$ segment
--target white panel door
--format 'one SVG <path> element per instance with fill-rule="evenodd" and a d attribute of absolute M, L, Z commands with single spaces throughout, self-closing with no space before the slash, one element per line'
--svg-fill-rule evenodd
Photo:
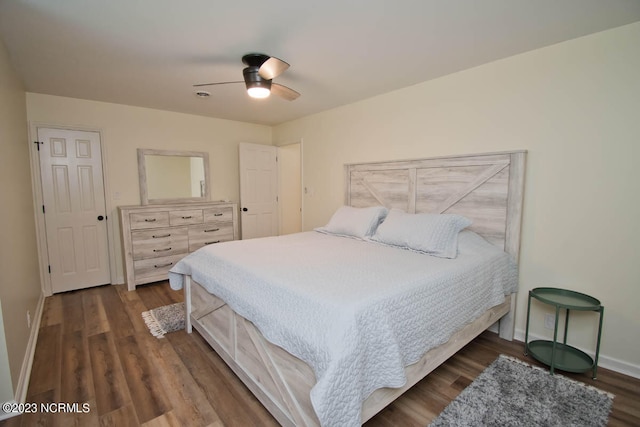
<path fill-rule="evenodd" d="M 40 166 L 43 195 L 46 233 L 52 291 L 56 293 L 110 283 L 110 279 L 105 199 L 100 140 L 99 133 L 58 129 L 38 128 Z"/>
<path fill-rule="evenodd" d="M 239 147 L 240 193 L 242 239 L 273 236 L 278 234 L 277 166 L 277 147 L 257 144 L 241 143 Z"/>

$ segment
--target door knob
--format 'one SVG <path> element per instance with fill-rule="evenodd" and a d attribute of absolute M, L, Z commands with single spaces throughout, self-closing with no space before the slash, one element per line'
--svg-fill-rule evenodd
<path fill-rule="evenodd" d="M 241 209 L 243 210 L 242 211 L 246 212 L 249 210 L 245 207 Z"/>
<path fill-rule="evenodd" d="M 97 217 L 98 221 L 101 221 L 105 218 L 101 215 L 100 215 Z"/>

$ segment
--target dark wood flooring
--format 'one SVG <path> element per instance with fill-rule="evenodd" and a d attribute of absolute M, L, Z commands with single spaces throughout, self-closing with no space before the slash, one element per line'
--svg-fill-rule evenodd
<path fill-rule="evenodd" d="M 55 295 L 46 299 L 27 397 L 28 403 L 79 403 L 78 407 L 55 409 L 55 413 L 36 412 L 17 416 L 0 422 L 0 426 L 276 426 L 276 422 L 196 332 L 190 335 L 182 331 L 168 334 L 165 339 L 157 339 L 149 333 L 141 317 L 142 311 L 183 300 L 182 293 L 173 291 L 164 282 L 139 287 L 135 292 L 128 292 L 124 286 L 106 286 Z M 486 367 L 500 354 L 512 355 L 536 365 L 533 359 L 523 356 L 523 343 L 502 341 L 493 333 L 485 332 L 441 366 L 368 422 L 365 426 L 425 426 Z M 596 382 L 587 373 L 568 376 L 616 394 L 609 426 L 640 426 L 640 380 L 601 368 Z M 64 409 L 79 409 L 70 413 Z"/>

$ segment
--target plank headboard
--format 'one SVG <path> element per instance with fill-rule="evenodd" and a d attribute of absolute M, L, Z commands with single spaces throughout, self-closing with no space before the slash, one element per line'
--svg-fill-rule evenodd
<path fill-rule="evenodd" d="M 519 250 L 520 227 L 522 213 L 524 174 L 526 151 L 518 151 L 397 161 L 350 164 L 346 165 L 346 204 L 355 207 L 382 205 L 391 208 L 398 208 L 410 213 L 455 213 L 465 216 L 474 222 L 469 228 L 503 249 L 517 259 Z"/>
<path fill-rule="evenodd" d="M 345 165 L 346 191 L 344 204 L 356 207 L 383 205 L 389 208 L 398 208 L 410 213 L 457 213 L 474 221 L 469 228 L 504 250 L 518 260 L 520 247 L 520 235 L 523 201 L 526 151 L 517 151 L 453 156 L 400 161 L 396 161 L 350 164 Z M 511 312 L 500 324 L 500 335 L 507 338 L 512 337 L 513 329 L 515 304 L 512 304 Z"/>

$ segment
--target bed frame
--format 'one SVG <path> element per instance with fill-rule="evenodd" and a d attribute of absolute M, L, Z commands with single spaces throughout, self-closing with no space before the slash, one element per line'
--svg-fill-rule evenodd
<path fill-rule="evenodd" d="M 513 256 L 517 261 L 519 254 L 526 151 L 515 151 L 402 161 L 350 164 L 345 166 L 345 204 L 356 207 L 382 205 L 412 213 L 457 213 L 467 217 L 473 221 L 471 229 Z M 287 426 L 318 426 L 319 422 L 312 407 L 309 394 L 315 382 L 313 371 L 308 365 L 265 339 L 252 323 L 235 313 L 221 300 L 187 276 L 185 282 L 186 329 L 190 333 L 194 327 L 230 367 L 280 424 Z M 501 304 L 488 310 L 477 319 L 454 334 L 448 342 L 427 352 L 418 362 L 405 368 L 407 383 L 402 388 L 381 388 L 372 393 L 363 404 L 362 423 L 369 419 L 489 327 L 498 323 L 500 337 L 513 340 L 515 316 L 515 293 Z"/>

